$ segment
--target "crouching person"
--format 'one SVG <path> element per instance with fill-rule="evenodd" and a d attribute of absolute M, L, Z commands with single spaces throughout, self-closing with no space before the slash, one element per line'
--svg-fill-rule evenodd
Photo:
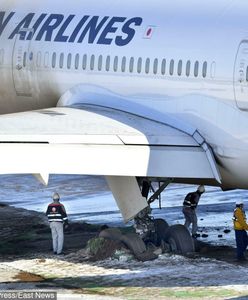
<path fill-rule="evenodd" d="M 58 193 L 54 193 L 52 199 L 53 197 L 53 202 L 48 205 L 46 213 L 50 225 L 52 237 L 53 245 L 53 250 L 54 254 L 59 254 L 57 255 L 63 254 L 64 232 L 64 225 L 68 227 L 68 219 L 66 211 L 63 204 L 61 203 L 60 202 L 60 197 Z"/>

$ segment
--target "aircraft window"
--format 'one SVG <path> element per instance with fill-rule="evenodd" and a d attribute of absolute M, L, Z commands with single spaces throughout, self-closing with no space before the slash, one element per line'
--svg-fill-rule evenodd
<path fill-rule="evenodd" d="M 170 62 L 170 70 L 169 71 L 170 75 L 173 75 L 174 71 L 174 62 L 173 58 Z"/>
<path fill-rule="evenodd" d="M 113 66 L 114 72 L 117 72 L 118 68 L 118 58 L 119 57 L 115 56 L 114 61 L 114 65 Z"/>
<path fill-rule="evenodd" d="M 56 66 L 56 53 L 54 52 L 52 56 L 52 68 L 55 68 Z"/>
<path fill-rule="evenodd" d="M 106 71 L 109 71 L 110 69 L 110 56 L 108 55 L 106 59 Z"/>
<path fill-rule="evenodd" d="M 145 70 L 146 74 L 149 74 L 150 68 L 150 60 L 148 57 L 146 60 L 145 66 Z"/>
<path fill-rule="evenodd" d="M 4 61 L 4 51 L 2 48 L 0 51 L 0 65 L 3 65 Z"/>
<path fill-rule="evenodd" d="M 123 57 L 122 59 L 122 63 L 121 68 L 122 72 L 125 72 L 126 68 L 126 57 Z"/>
<path fill-rule="evenodd" d="M 214 78 L 215 77 L 216 67 L 216 62 L 212 62 L 211 67 L 211 73 L 210 71 L 211 75 L 211 78 Z"/>
<path fill-rule="evenodd" d="M 70 52 L 67 57 L 67 69 L 70 69 L 71 67 L 72 59 L 72 55 Z"/>
<path fill-rule="evenodd" d="M 194 67 L 194 76 L 197 77 L 199 73 L 199 63 L 200 62 L 196 61 Z"/>
<path fill-rule="evenodd" d="M 98 71 L 101 71 L 102 69 L 103 60 L 103 56 L 101 54 L 98 59 Z"/>
<path fill-rule="evenodd" d="M 75 69 L 77 70 L 79 67 L 79 54 L 76 54 L 75 59 Z"/>
<path fill-rule="evenodd" d="M 59 66 L 62 70 L 64 63 L 64 53 L 61 53 L 60 55 Z"/>
<path fill-rule="evenodd" d="M 49 66 L 49 53 L 47 52 L 45 52 L 44 63 L 44 65 L 47 69 Z"/>
<path fill-rule="evenodd" d="M 161 69 L 161 74 L 164 75 L 166 71 L 166 59 L 164 59 L 162 60 Z"/>
<path fill-rule="evenodd" d="M 33 52 L 30 52 L 29 56 L 29 60 L 32 61 L 33 59 L 33 55 L 34 57 Z"/>
<path fill-rule="evenodd" d="M 26 67 L 27 59 L 27 52 L 24 52 L 23 61 L 23 67 Z"/>
<path fill-rule="evenodd" d="M 158 70 L 158 59 L 156 59 L 158 58 L 154 59 L 153 68 L 153 73 L 156 74 L 157 74 Z"/>
<path fill-rule="evenodd" d="M 85 54 L 84 53 L 82 65 L 84 71 L 85 69 L 86 71 L 87 65 L 87 55 Z"/>
<path fill-rule="evenodd" d="M 207 63 L 206 60 L 203 64 L 202 73 L 203 78 L 205 78 L 207 75 Z"/>
<path fill-rule="evenodd" d="M 182 74 L 182 60 L 179 60 L 178 65 L 178 69 L 177 70 L 178 76 L 181 76 Z"/>
<path fill-rule="evenodd" d="M 4 63 L 4 49 L 1 49 L 0 54 L 0 64 L 3 65 Z"/>
<path fill-rule="evenodd" d="M 132 73 L 134 68 L 134 58 L 132 57 L 130 58 L 129 67 L 129 72 Z"/>
<path fill-rule="evenodd" d="M 248 83 L 248 67 L 247 65 L 246 72 L 246 80 Z"/>
<path fill-rule="evenodd" d="M 95 55 L 91 55 L 90 66 L 90 70 L 94 70 L 95 59 Z"/>
<path fill-rule="evenodd" d="M 186 64 L 186 76 L 189 77 L 190 76 L 191 62 L 188 60 Z"/>
<path fill-rule="evenodd" d="M 38 68 L 39 67 L 41 66 L 41 54 L 40 50 L 37 54 L 36 64 Z"/>
<path fill-rule="evenodd" d="M 142 69 L 142 60 L 141 56 L 138 60 L 137 65 L 137 72 L 140 73 L 141 73 Z"/>

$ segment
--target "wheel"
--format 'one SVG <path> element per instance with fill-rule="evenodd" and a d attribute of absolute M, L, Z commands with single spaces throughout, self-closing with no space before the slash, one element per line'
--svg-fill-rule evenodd
<path fill-rule="evenodd" d="M 159 218 L 160 219 L 154 219 L 154 223 L 155 229 L 156 237 L 154 242 L 156 246 L 160 246 L 162 240 L 165 240 L 166 233 L 169 227 L 168 223 L 163 219 Z"/>
<path fill-rule="evenodd" d="M 122 237 L 122 235 L 121 231 L 117 228 L 107 228 L 103 230 L 99 233 L 99 237 L 100 237 L 112 240 L 116 240 L 121 241 Z"/>
<path fill-rule="evenodd" d="M 144 242 L 143 241 L 140 236 L 135 233 L 130 233 L 123 235 L 121 240 L 134 254 L 138 254 L 142 253 L 146 251 L 146 246 Z"/>
<path fill-rule="evenodd" d="M 153 260 L 155 259 L 159 256 L 151 251 L 147 250 L 146 246 L 144 242 L 141 238 L 140 236 L 135 233 L 129 233 L 127 234 L 122 236 L 122 241 L 133 253 L 137 260 L 144 261 Z"/>
<path fill-rule="evenodd" d="M 173 225 L 168 228 L 166 233 L 165 236 L 165 240 L 170 246 L 172 252 L 174 252 L 182 254 L 186 254 L 190 252 L 194 252 L 195 251 L 195 247 L 194 242 L 189 232 L 185 226 L 178 224 L 177 225 Z"/>

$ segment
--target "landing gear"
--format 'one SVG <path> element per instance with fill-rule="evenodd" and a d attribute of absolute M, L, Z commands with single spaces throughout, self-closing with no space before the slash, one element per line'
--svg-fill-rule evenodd
<path fill-rule="evenodd" d="M 155 246 L 160 246 L 161 242 L 164 238 L 164 233 L 169 225 L 162 219 L 158 219 L 154 220 L 154 219 L 151 215 L 151 211 L 150 204 L 158 198 L 161 203 L 161 194 L 168 184 L 172 182 L 172 179 L 168 179 L 161 185 L 159 181 L 159 188 L 155 191 L 151 183 L 148 179 L 141 178 L 137 178 L 137 181 L 140 187 L 141 193 L 143 197 L 147 199 L 148 206 L 142 210 L 135 216 L 134 221 L 134 227 L 136 232 L 143 240 L 146 243 L 152 242 Z M 152 190 L 153 192 L 152 196 L 148 199 L 149 191 Z"/>
<path fill-rule="evenodd" d="M 158 247 L 164 247 L 175 253 L 179 253 L 184 255 L 195 251 L 195 243 L 186 227 L 180 224 L 169 226 L 165 220 L 161 219 L 154 219 L 151 215 L 151 209 L 149 205 L 139 213 L 138 213 L 134 219 L 135 224 L 134 225 L 136 232 L 143 240 L 146 244 L 151 243 Z M 167 180 L 166 182 L 159 186 L 158 190 L 156 191 L 153 190 L 154 193 L 148 200 L 148 205 L 156 199 L 160 198 L 160 194 L 171 181 Z M 144 182 L 141 189 L 143 196 L 145 195 L 148 199 L 148 186 L 147 181 Z M 149 186 L 151 187 L 151 183 Z"/>
<path fill-rule="evenodd" d="M 154 239 L 155 231 L 155 226 L 154 221 L 150 214 L 151 214 L 151 210 L 150 206 L 147 206 L 147 207 L 137 214 L 135 218 L 134 219 L 134 228 L 137 234 L 142 238 L 144 242 L 148 243 L 148 242 L 153 240 Z"/>
<path fill-rule="evenodd" d="M 136 233 L 141 237 L 145 244 L 152 243 L 156 246 L 159 247 L 165 248 L 174 253 L 183 254 L 191 253 L 195 251 L 195 246 L 194 241 L 191 236 L 189 232 L 185 226 L 180 224 L 169 226 L 165 220 L 161 219 L 153 219 L 149 216 L 147 216 L 143 219 L 139 218 L 139 222 L 138 226 L 135 224 Z M 144 222 L 141 221 L 144 220 Z M 149 220 L 149 222 L 146 221 Z"/>
<path fill-rule="evenodd" d="M 141 239 L 146 244 L 146 248 L 149 248 L 149 243 L 166 250 L 169 249 L 175 252 L 185 254 L 188 252 L 194 252 L 195 247 L 192 238 L 186 228 L 182 225 L 174 225 L 170 227 L 163 219 L 159 219 L 155 220 L 151 215 L 151 211 L 150 204 L 157 199 L 158 199 L 161 205 L 161 193 L 173 180 L 169 178 L 162 178 L 162 181 L 158 178 L 119 176 L 107 176 L 106 178 L 109 186 L 115 198 L 124 220 L 127 222 L 134 219 L 134 227 L 138 238 L 133 236 L 129 237 L 129 246 L 137 249 L 139 253 L 142 249 L 142 243 L 137 239 Z M 151 182 L 158 182 L 158 187 L 156 191 L 152 185 Z M 151 191 L 153 192 L 150 198 L 148 196 Z M 115 233 L 118 238 L 118 233 Z"/>

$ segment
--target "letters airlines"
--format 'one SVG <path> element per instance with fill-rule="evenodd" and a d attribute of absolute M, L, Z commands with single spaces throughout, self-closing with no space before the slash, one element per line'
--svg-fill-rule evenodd
<path fill-rule="evenodd" d="M 142 18 L 138 17 L 134 17 L 129 19 L 125 17 L 112 17 L 106 16 L 102 17 L 85 15 L 72 28 L 70 25 L 76 16 L 74 15 L 65 16 L 61 14 L 47 14 L 43 13 L 38 16 L 34 13 L 29 13 L 22 19 L 9 36 L 9 40 L 15 38 L 17 34 L 20 34 L 20 39 L 23 40 L 47 41 L 75 43 L 83 43 L 88 33 L 88 43 L 90 44 L 97 43 L 95 44 L 109 45 L 114 42 L 117 46 L 125 46 L 131 42 L 135 35 L 135 27 L 142 25 Z M 8 14 L 5 12 L 0 12 L 0 34 L 2 34 L 4 30 L 15 16 L 15 11 Z M 33 29 L 28 34 L 24 29 Z M 114 37 L 111 36 L 117 32 L 121 32 Z M 36 20 L 32 26 L 33 20 Z"/>

